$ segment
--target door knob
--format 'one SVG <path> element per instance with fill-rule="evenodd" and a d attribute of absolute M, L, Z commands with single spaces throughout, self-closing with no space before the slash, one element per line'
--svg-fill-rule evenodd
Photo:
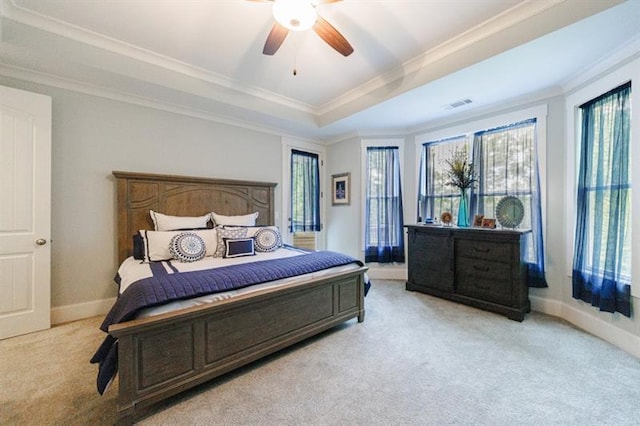
<path fill-rule="evenodd" d="M 46 239 L 41 239 L 43 238 L 36 240 L 36 244 L 41 246 L 46 245 L 47 242 Z"/>

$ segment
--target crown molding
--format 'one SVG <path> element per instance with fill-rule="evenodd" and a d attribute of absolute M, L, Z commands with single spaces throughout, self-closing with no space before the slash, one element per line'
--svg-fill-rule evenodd
<path fill-rule="evenodd" d="M 473 27 L 457 36 L 442 43 L 403 63 L 394 69 L 373 78 L 354 89 L 320 107 L 319 114 L 324 114 L 334 109 L 375 90 L 382 88 L 390 81 L 395 81 L 412 74 L 458 51 L 471 46 L 476 43 L 543 12 L 560 2 L 556 0 L 540 0 L 538 1 L 521 3 L 486 21 Z"/>
<path fill-rule="evenodd" d="M 27 9 L 16 4 L 14 0 L 1 0 L 0 15 L 24 25 L 40 29 L 78 42 L 132 59 L 166 69 L 217 86 L 236 91 L 270 102 L 275 103 L 310 114 L 317 115 L 318 109 L 311 105 L 253 86 L 246 85 L 239 89 L 237 82 L 227 77 L 204 69 L 154 52 L 74 25 Z"/>
<path fill-rule="evenodd" d="M 140 96 L 101 87 L 74 80 L 40 72 L 26 69 L 0 62 L 0 76 L 4 77 L 71 91 L 115 101 L 158 110 L 227 125 L 269 134 L 281 137 L 302 138 L 309 141 L 314 141 L 314 139 L 281 128 L 257 125 L 252 122 L 197 109 Z"/>
<path fill-rule="evenodd" d="M 577 20 L 620 2 L 620 0 L 610 0 L 606 2 L 589 2 L 585 4 L 579 0 L 545 0 L 525 1 L 441 44 L 368 81 L 321 106 L 315 106 L 253 86 L 240 86 L 230 78 L 207 70 L 121 41 L 38 13 L 17 4 L 15 0 L 1 0 L 0 15 L 27 26 L 40 29 L 96 48 L 180 74 L 211 85 L 211 92 L 208 96 L 215 101 L 228 101 L 228 93 L 217 93 L 216 86 L 221 90 L 230 90 L 274 104 L 311 115 L 317 125 L 321 127 L 369 107 L 373 98 L 378 102 L 429 82 L 443 72 L 451 72 L 468 64 L 459 56 L 463 51 L 472 49 L 480 43 L 487 44 L 490 38 L 503 31 L 519 29 L 526 22 L 538 16 L 544 22 L 554 9 L 578 8 L 566 18 L 557 18 L 555 22 L 539 26 L 554 29 L 567 24 L 567 20 Z M 391 91 L 385 89 L 391 81 L 404 81 Z M 459 55 L 456 61 L 447 61 L 455 55 Z M 477 62 L 480 58 L 470 58 L 466 61 Z M 504 50 L 503 45 L 494 49 Z"/>
<path fill-rule="evenodd" d="M 562 84 L 562 88 L 565 93 L 569 93 L 583 86 L 592 80 L 616 67 L 620 66 L 626 62 L 632 60 L 636 57 L 640 56 L 640 34 L 606 56 L 593 63 L 571 76 Z"/>
<path fill-rule="evenodd" d="M 530 0 L 519 4 L 447 41 L 405 62 L 398 67 L 374 78 L 320 107 L 318 113 L 318 124 L 322 126 L 338 121 L 348 110 L 360 110 L 366 107 L 370 98 L 388 99 L 435 80 L 445 75 L 456 71 L 530 41 L 607 9 L 625 1 L 623 0 L 612 0 L 596 2 L 586 2 L 579 0 Z M 392 82 L 398 82 L 393 89 L 385 90 Z M 496 38 L 501 34 L 505 36 L 500 39 Z"/>
<path fill-rule="evenodd" d="M 121 56 L 130 61 L 138 61 L 156 67 L 158 71 L 166 70 L 185 77 L 180 86 L 160 82 L 159 78 L 152 82 L 165 89 L 178 90 L 189 96 L 199 96 L 214 103 L 226 104 L 248 111 L 245 102 L 229 102 L 230 97 L 243 94 L 270 104 L 254 109 L 257 114 L 270 115 L 274 120 L 258 125 L 246 117 L 242 119 L 225 115 L 223 111 L 211 111 L 175 103 L 175 98 L 163 100 L 98 86 L 37 71 L 33 71 L 3 63 L 0 73 L 15 78 L 138 105 L 280 136 L 286 135 L 313 140 L 313 135 L 321 135 L 324 127 L 370 106 L 371 100 L 375 97 L 377 102 L 434 80 L 441 73 L 453 72 L 463 67 L 466 62 L 477 62 L 485 52 L 473 53 L 485 49 L 501 51 L 547 31 L 559 28 L 620 3 L 620 0 L 610 0 L 585 4 L 580 0 L 532 0 L 526 1 L 405 62 L 398 67 L 359 86 L 320 107 L 310 105 L 255 87 L 240 87 L 229 78 L 176 60 L 37 13 L 16 4 L 15 0 L 0 0 L 0 26 L 5 19 L 24 25 L 25 31 L 34 28 Z M 318 136 L 317 142 L 328 145 L 359 137 L 386 137 L 392 135 L 417 133 L 438 126 L 504 109 L 504 104 L 512 105 L 561 94 L 579 85 L 582 79 L 588 79 L 585 73 L 566 83 L 561 89 L 555 88 L 520 98 L 508 100 L 460 115 L 404 128 L 361 131 L 355 130 L 333 136 Z M 268 109 L 279 105 L 290 108 L 290 113 L 304 113 L 308 122 L 297 125 L 283 114 L 273 116 Z M 190 90 L 189 78 L 207 83 L 206 94 Z M 503 42 L 495 39 L 502 31 L 512 36 Z M 403 81 L 391 92 L 385 88 L 393 81 Z M 590 76 L 597 76 L 597 71 L 587 70 Z M 638 53 L 639 42 L 632 43 Z M 141 80 L 141 76 L 126 75 Z M 117 71 L 126 68 L 124 63 Z"/>

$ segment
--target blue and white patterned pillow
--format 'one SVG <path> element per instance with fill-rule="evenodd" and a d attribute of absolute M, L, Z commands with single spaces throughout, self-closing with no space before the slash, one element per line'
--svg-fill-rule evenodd
<path fill-rule="evenodd" d="M 182 262 L 192 262 L 203 259 L 206 253 L 206 248 L 204 240 L 198 235 L 192 232 L 183 232 L 173 236 L 170 242 L 169 250 L 173 258 L 181 261 Z"/>
<path fill-rule="evenodd" d="M 270 252 L 274 251 L 282 246 L 282 241 L 281 236 L 279 230 L 275 227 L 263 227 L 255 233 L 254 237 L 255 241 L 255 247 L 256 251 L 261 252 Z"/>
<path fill-rule="evenodd" d="M 240 238 L 245 238 L 247 235 L 247 229 L 239 227 L 237 228 L 227 228 L 217 227 L 217 238 L 218 242 L 216 250 L 214 257 L 225 257 L 226 252 L 226 248 L 224 240 L 226 238 L 233 238 L 231 239 Z"/>

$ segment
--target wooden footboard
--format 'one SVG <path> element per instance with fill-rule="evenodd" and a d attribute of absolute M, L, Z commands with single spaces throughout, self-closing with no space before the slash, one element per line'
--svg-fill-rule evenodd
<path fill-rule="evenodd" d="M 355 270 L 337 274 L 314 281 L 278 289 L 271 289 L 223 301 L 111 326 L 108 332 L 118 339 L 119 375 L 118 417 L 121 424 L 132 424 L 138 409 L 157 402 L 319 333 L 345 321 L 357 317 L 359 323 L 364 320 L 364 267 Z"/>

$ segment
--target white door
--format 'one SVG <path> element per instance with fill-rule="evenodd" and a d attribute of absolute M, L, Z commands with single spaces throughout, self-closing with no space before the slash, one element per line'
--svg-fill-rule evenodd
<path fill-rule="evenodd" d="M 0 339 L 45 329 L 50 327 L 50 310 L 51 166 L 51 97 L 0 86 Z"/>

